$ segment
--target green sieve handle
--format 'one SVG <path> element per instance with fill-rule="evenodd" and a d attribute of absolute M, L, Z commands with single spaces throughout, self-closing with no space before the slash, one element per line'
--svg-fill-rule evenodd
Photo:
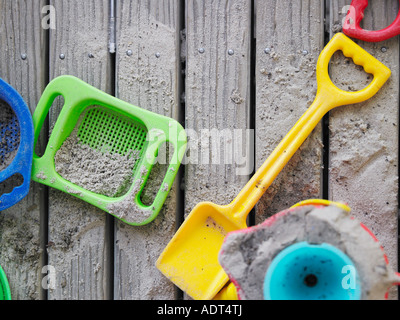
<path fill-rule="evenodd" d="M 168 119 L 168 131 L 157 129 L 150 130 L 147 137 L 149 144 L 146 150 L 146 152 L 140 165 L 146 169 L 146 176 L 140 177 L 145 179 L 138 194 L 136 201 L 139 207 L 144 210 L 149 209 L 155 211 L 160 210 L 172 186 L 180 166 L 180 164 L 186 150 L 187 137 L 186 133 L 179 123 L 172 119 Z M 153 203 L 149 206 L 144 206 L 140 199 L 140 196 L 147 183 L 149 182 L 148 177 L 149 178 L 158 158 L 159 150 L 166 143 L 170 143 L 170 148 L 173 147 L 173 152 L 170 159 L 166 159 L 167 163 L 162 162 L 158 163 L 163 166 L 168 166 L 163 180 L 154 198 Z"/>
<path fill-rule="evenodd" d="M 76 95 L 77 90 L 76 87 L 76 83 L 73 82 L 74 78 L 69 76 L 63 76 L 55 79 L 49 83 L 44 91 L 40 100 L 32 117 L 33 118 L 34 132 L 34 149 L 33 156 L 36 161 L 41 158 L 36 154 L 35 150 L 38 139 L 46 118 L 55 100 L 58 96 L 62 96 L 64 99 L 64 105 L 70 105 L 79 100 L 79 95 Z M 68 119 L 63 119 L 64 121 L 68 121 Z M 47 147 L 49 147 L 50 141 Z M 46 151 L 47 154 L 47 148 Z"/>

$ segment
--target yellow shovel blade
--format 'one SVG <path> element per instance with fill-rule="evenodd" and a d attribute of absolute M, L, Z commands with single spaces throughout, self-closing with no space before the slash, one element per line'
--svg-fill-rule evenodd
<path fill-rule="evenodd" d="M 157 261 L 157 268 L 169 279 L 182 290 L 194 299 L 199 300 L 208 300 L 213 299 L 229 280 L 218 261 L 218 255 L 225 237 L 229 232 L 240 229 L 246 228 L 247 226 L 229 215 L 230 210 L 230 206 L 220 206 L 206 202 L 196 206 L 175 235 Z"/>

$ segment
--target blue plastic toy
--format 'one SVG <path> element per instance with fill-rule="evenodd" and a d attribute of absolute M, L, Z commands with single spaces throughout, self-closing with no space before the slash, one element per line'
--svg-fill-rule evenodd
<path fill-rule="evenodd" d="M 33 151 L 33 146 L 34 132 L 32 118 L 27 105 L 17 91 L 2 79 L 0 79 L 0 99 L 11 107 L 14 113 L 12 120 L 0 119 L 0 165 L 4 162 L 5 156 L 9 153 L 17 150 L 15 157 L 9 165 L 0 172 L 0 184 L 18 174 L 22 176 L 23 180 L 22 184 L 16 187 L 9 193 L 5 193 L 0 196 L 0 211 L 7 209 L 19 202 L 28 194 L 30 185 Z"/>
<path fill-rule="evenodd" d="M 264 283 L 264 298 L 267 300 L 357 300 L 361 299 L 361 288 L 357 270 L 350 258 L 340 250 L 329 244 L 314 245 L 306 242 L 301 242 L 290 246 L 280 252 L 271 263 L 267 271 Z"/>

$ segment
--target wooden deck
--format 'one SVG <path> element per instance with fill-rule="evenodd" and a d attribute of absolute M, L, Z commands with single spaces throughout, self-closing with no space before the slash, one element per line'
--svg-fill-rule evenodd
<path fill-rule="evenodd" d="M 334 33 L 339 31 L 351 0 L 211 0 L 0 0 L 0 76 L 19 91 L 33 112 L 47 83 L 59 75 L 73 75 L 104 91 L 130 103 L 180 121 L 188 132 L 190 153 L 160 214 L 155 221 L 144 227 L 130 227 L 95 207 L 64 193 L 32 182 L 30 193 L 22 202 L 0 214 L 0 263 L 8 276 L 14 300 L 114 299 L 119 300 L 161 299 L 172 300 L 184 297 L 155 267 L 155 262 L 185 217 L 198 202 L 207 201 L 223 204 L 231 202 L 248 180 L 314 100 L 317 89 L 315 69 L 319 54 Z M 393 75 L 376 96 L 366 102 L 334 109 L 314 131 L 267 191 L 250 216 L 250 224 L 260 223 L 268 217 L 304 199 L 321 198 L 347 202 L 357 217 L 373 231 L 382 244 L 392 266 L 398 268 L 398 179 L 399 37 L 378 43 L 356 42 L 391 69 Z M 332 59 L 330 74 L 334 84 L 346 90 L 357 90 L 366 86 L 371 78 L 338 52 Z M 395 19 L 399 4 L 397 0 L 372 1 L 365 14 L 364 25 L 365 29 L 382 29 Z M 215 148 L 200 143 L 201 137 L 214 131 L 241 135 L 243 144 L 240 148 L 229 139 Z M 51 109 L 47 126 L 39 147 L 42 151 L 46 144 L 46 136 L 56 120 L 62 104 L 56 102 Z M 48 275 L 47 265 L 55 269 L 55 281 L 47 291 L 41 279 Z M 392 298 L 397 298 L 393 289 Z"/>

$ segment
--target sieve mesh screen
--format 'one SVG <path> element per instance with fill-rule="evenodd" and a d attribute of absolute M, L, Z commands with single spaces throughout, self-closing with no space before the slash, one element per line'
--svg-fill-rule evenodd
<path fill-rule="evenodd" d="M 0 101 L 0 164 L 0 168 L 4 170 L 3 166 L 9 165 L 15 156 L 15 151 L 18 150 L 20 142 L 20 128 L 19 123 L 17 117 L 10 106 L 2 101 Z"/>

